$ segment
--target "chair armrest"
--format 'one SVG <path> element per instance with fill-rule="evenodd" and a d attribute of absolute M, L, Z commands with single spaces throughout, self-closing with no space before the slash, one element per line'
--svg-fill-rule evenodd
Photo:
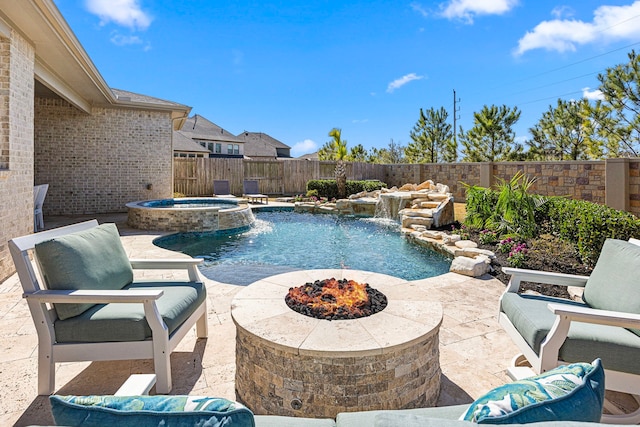
<path fill-rule="evenodd" d="M 190 259 L 130 259 L 131 266 L 135 269 L 188 269 L 189 267 L 201 264 L 204 260 L 196 258 L 192 258 Z"/>
<path fill-rule="evenodd" d="M 517 292 L 521 281 L 526 281 L 545 284 L 568 286 L 584 287 L 589 277 L 569 274 L 533 270 L 521 269 L 517 268 L 503 267 L 502 270 L 505 274 L 511 275 L 508 287 L 505 292 Z"/>
<path fill-rule="evenodd" d="M 134 289 L 130 290 L 41 290 L 31 293 L 24 293 L 23 298 L 30 300 L 34 300 L 41 303 L 92 303 L 96 304 L 117 303 L 142 303 L 159 299 L 164 294 L 164 290 L 142 289 Z"/>
<path fill-rule="evenodd" d="M 193 282 L 202 282 L 198 272 L 197 265 L 201 264 L 204 260 L 196 258 L 190 258 L 188 259 L 131 259 L 129 260 L 133 269 L 147 269 L 176 270 L 188 270 L 189 280 Z"/>
<path fill-rule="evenodd" d="M 565 316 L 572 321 L 591 323 L 628 328 L 640 328 L 640 314 L 629 313 L 612 311 L 595 309 L 591 308 L 561 304 L 549 303 L 548 308 L 556 315 L 561 316 Z"/>

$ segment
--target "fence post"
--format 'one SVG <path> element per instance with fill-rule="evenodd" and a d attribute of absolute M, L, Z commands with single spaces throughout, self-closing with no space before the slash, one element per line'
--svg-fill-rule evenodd
<path fill-rule="evenodd" d="M 605 160 L 605 204 L 612 208 L 623 211 L 629 211 L 629 158 L 613 158 Z"/>
<path fill-rule="evenodd" d="M 480 171 L 480 181 L 479 186 L 486 188 L 491 188 L 493 184 L 493 162 L 483 162 L 479 163 Z"/>

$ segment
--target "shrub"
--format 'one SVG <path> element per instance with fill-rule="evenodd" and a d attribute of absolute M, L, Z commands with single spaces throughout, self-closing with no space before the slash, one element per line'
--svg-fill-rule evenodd
<path fill-rule="evenodd" d="M 495 244 L 498 240 L 498 235 L 495 231 L 486 229 L 485 229 L 480 232 L 480 234 L 479 239 L 481 244 Z"/>
<path fill-rule="evenodd" d="M 338 197 L 337 185 L 335 180 L 309 180 L 306 185 L 307 191 L 313 190 L 317 190 L 319 195 L 328 199 L 334 199 Z M 347 195 L 355 194 L 364 191 L 368 192 L 387 187 L 386 183 L 376 180 L 364 180 L 356 181 L 350 180 L 352 181 L 347 181 L 346 190 Z"/>
<path fill-rule="evenodd" d="M 314 197 L 318 198 L 319 196 L 319 194 L 317 189 L 312 189 L 314 190 L 308 190 L 306 193 L 306 197 Z"/>
<path fill-rule="evenodd" d="M 624 240 L 640 236 L 640 220 L 630 213 L 617 210 L 609 207 L 586 201 L 572 200 L 559 197 L 553 197 L 548 199 L 548 216 L 545 225 L 550 233 L 564 240 L 575 244 L 582 262 L 590 266 L 594 266 L 606 238 L 614 238 Z"/>
<path fill-rule="evenodd" d="M 464 223 L 475 229 L 486 229 L 495 231 L 499 235 L 515 235 L 521 238 L 530 238 L 537 235 L 537 223 L 535 215 L 536 209 L 544 204 L 546 199 L 539 196 L 532 195 L 527 192 L 536 180 L 527 178 L 522 172 L 517 172 L 509 181 L 500 180 L 497 191 L 481 187 L 465 185 L 467 189 L 467 214 Z"/>

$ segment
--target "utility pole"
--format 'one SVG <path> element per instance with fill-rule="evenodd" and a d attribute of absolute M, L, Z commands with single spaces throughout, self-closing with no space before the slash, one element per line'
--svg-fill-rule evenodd
<path fill-rule="evenodd" d="M 457 107 L 457 103 L 460 102 L 460 99 L 456 97 L 456 92 L 454 88 L 453 91 L 453 132 L 454 142 L 457 148 L 457 119 L 459 119 L 458 113 L 460 109 L 461 108 Z"/>

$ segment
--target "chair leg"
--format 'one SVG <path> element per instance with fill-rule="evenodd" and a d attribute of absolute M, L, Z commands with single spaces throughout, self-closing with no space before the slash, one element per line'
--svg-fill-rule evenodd
<path fill-rule="evenodd" d="M 154 358 L 154 370 L 157 378 L 156 387 L 156 394 L 168 394 L 172 388 L 171 366 L 168 336 L 166 333 L 164 337 L 153 336 Z"/>
<path fill-rule="evenodd" d="M 39 342 L 38 355 L 38 395 L 49 395 L 53 393 L 55 389 L 55 362 L 53 362 L 52 351 L 47 351 L 49 346 L 43 346 Z"/>
<path fill-rule="evenodd" d="M 629 413 L 625 413 L 603 414 L 601 418 L 601 422 L 606 424 L 631 425 L 640 424 L 640 407 L 634 411 Z M 636 402 L 640 405 L 640 396 L 636 395 L 632 395 Z M 605 408 L 611 408 L 612 404 L 605 399 Z"/>
<path fill-rule="evenodd" d="M 198 338 L 207 338 L 208 336 L 208 328 L 207 315 L 206 306 L 203 315 L 197 320 L 196 325 L 196 333 Z"/>

